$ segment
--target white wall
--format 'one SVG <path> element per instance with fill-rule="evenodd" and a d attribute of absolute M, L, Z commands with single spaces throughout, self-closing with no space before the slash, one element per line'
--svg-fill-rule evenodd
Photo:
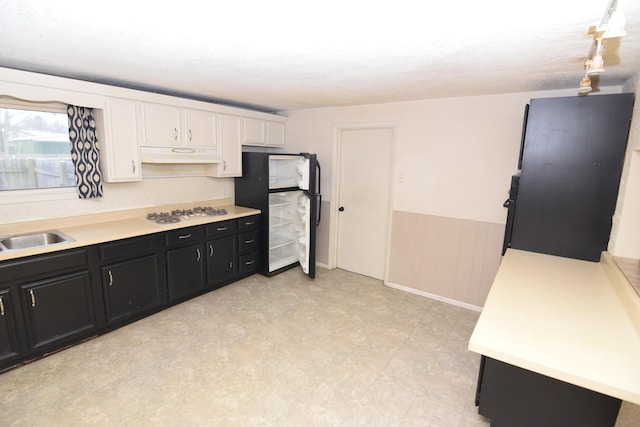
<path fill-rule="evenodd" d="M 429 100 L 351 107 L 301 110 L 288 112 L 287 151 L 315 151 L 323 167 L 323 223 L 318 230 L 317 258 L 331 263 L 335 246 L 331 241 L 331 213 L 335 208 L 331 204 L 334 183 L 333 164 L 339 127 L 392 125 L 396 128 L 394 178 L 394 196 L 390 210 L 393 214 L 387 276 L 387 283 L 404 289 L 477 307 L 482 306 L 499 262 L 506 212 L 503 202 L 507 199 L 511 175 L 517 173 L 517 163 L 521 140 L 524 108 L 530 99 L 577 95 L 577 90 L 568 90 Z M 622 87 L 601 88 L 600 93 L 621 93 Z M 414 224 L 415 230 L 406 228 L 405 224 Z M 637 214 L 631 221 L 638 225 Z M 629 227 L 620 229 L 625 236 Z M 399 226 L 398 218 L 402 218 L 403 226 Z"/>
<path fill-rule="evenodd" d="M 318 153 L 323 169 L 323 199 L 331 200 L 332 161 L 336 135 L 335 128 L 340 125 L 390 123 L 397 123 L 395 195 L 392 208 L 396 210 L 503 224 L 506 220 L 506 209 L 501 206 L 508 195 L 510 176 L 517 172 L 517 161 L 520 145 L 524 107 L 531 98 L 577 95 L 575 90 L 565 90 L 432 100 L 363 106 L 290 111 L 287 127 L 287 147 L 289 151 L 307 150 Z M 622 88 L 616 87 L 601 92 L 620 93 Z M 397 183 L 400 173 L 404 176 L 403 183 Z"/>
<path fill-rule="evenodd" d="M 640 98 L 640 73 L 637 74 L 627 82 L 623 88 L 625 92 L 634 92 L 636 96 L 634 111 L 629 137 L 623 173 L 621 180 L 617 207 L 614 219 L 609 248 L 612 255 L 629 258 L 640 259 Z"/>

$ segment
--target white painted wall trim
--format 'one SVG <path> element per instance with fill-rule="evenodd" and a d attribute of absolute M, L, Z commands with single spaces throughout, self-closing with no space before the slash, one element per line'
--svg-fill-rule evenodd
<path fill-rule="evenodd" d="M 437 295 L 419 290 L 401 285 L 385 281 L 384 284 L 389 287 L 397 289 L 414 294 L 453 305 L 479 312 L 482 312 L 482 307 L 477 306 L 459 301 Z"/>

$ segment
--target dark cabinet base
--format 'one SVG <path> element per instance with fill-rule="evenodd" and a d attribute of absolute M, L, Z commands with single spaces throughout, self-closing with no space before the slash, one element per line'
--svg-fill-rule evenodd
<path fill-rule="evenodd" d="M 10 360 L 20 354 L 20 347 L 18 343 L 18 339 L 16 335 L 15 322 L 15 316 L 13 306 L 13 302 L 10 295 L 11 289 L 0 289 L 0 365 L 5 361 Z"/>
<path fill-rule="evenodd" d="M 476 402 L 479 407 L 478 412 L 491 420 L 491 427 L 568 427 L 572 426 L 589 427 L 606 427 L 615 425 L 621 401 L 615 398 L 583 388 L 486 357 L 482 355 Z"/>
<path fill-rule="evenodd" d="M 26 313 L 27 331 L 30 348 L 35 349 L 54 343 L 68 337 L 79 336 L 95 328 L 95 318 L 92 303 L 90 274 L 86 270 L 77 273 L 33 283 L 21 286 L 23 301 Z"/>
<path fill-rule="evenodd" d="M 37 255 L 0 263 L 0 372 L 82 341 L 90 337 L 103 334 L 158 311 L 253 274 L 258 269 L 259 251 L 259 215 L 181 228 L 43 255 Z"/>

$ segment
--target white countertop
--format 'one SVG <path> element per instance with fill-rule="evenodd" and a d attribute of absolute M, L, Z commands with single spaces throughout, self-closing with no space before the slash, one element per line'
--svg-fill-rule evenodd
<path fill-rule="evenodd" d="M 591 262 L 510 249 L 504 256 L 482 312 L 469 343 L 469 350 L 510 364 L 640 405 L 640 299 L 608 253 L 604 252 L 600 263 Z"/>
<path fill-rule="evenodd" d="M 0 251 L 0 261 L 14 259 L 27 256 L 52 252 L 116 240 L 171 230 L 191 226 L 232 219 L 258 214 L 259 210 L 242 207 L 228 204 L 228 199 L 175 204 L 167 206 L 162 206 L 71 217 L 67 217 L 5 224 L 0 224 L 0 236 L 6 236 L 27 233 L 54 230 L 62 232 L 76 241 L 64 243 L 29 249 L 12 251 Z M 146 214 L 150 212 L 169 212 L 173 209 L 188 209 L 197 206 L 209 206 L 227 209 L 227 215 L 198 217 L 170 224 L 157 224 L 146 219 Z"/>

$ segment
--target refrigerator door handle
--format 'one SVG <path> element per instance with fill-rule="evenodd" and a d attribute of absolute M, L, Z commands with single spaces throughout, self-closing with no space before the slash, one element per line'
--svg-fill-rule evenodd
<path fill-rule="evenodd" d="M 319 226 L 321 219 L 321 210 L 322 196 L 321 194 L 317 194 L 317 201 L 318 199 L 317 206 L 317 215 L 316 226 Z"/>
<path fill-rule="evenodd" d="M 503 207 L 508 208 L 511 203 L 511 199 L 507 199 L 503 204 Z"/>
<path fill-rule="evenodd" d="M 320 163 L 316 160 L 315 164 L 316 164 L 317 173 L 316 177 L 317 187 L 317 192 L 316 192 L 319 196 L 321 193 L 321 168 Z"/>

